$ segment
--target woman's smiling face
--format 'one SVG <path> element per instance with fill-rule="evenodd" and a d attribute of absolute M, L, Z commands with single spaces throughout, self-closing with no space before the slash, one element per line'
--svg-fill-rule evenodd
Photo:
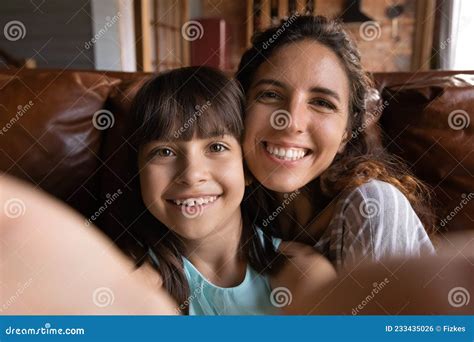
<path fill-rule="evenodd" d="M 347 137 L 351 135 L 346 132 L 349 109 L 349 81 L 345 70 L 338 57 L 328 47 L 313 41 L 306 40 L 287 45 L 279 49 L 265 62 L 261 64 L 257 71 L 247 94 L 247 108 L 245 122 L 245 133 L 243 146 L 245 159 L 250 170 L 257 180 L 267 188 L 277 192 L 292 192 L 304 186 L 316 178 L 330 166 L 337 153 L 343 150 Z"/>

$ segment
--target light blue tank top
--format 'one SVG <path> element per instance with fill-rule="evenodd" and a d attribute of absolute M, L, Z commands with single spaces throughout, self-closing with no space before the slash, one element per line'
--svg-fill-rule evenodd
<path fill-rule="evenodd" d="M 186 258 L 182 256 L 185 275 L 189 285 L 190 290 L 188 300 L 181 304 L 189 307 L 189 315 L 270 315 L 279 313 L 278 307 L 272 304 L 271 297 L 271 289 L 268 276 L 259 274 L 251 267 L 247 265 L 245 277 L 243 281 L 238 285 L 234 287 L 225 288 L 217 286 L 208 281 L 194 265 Z M 281 240 L 277 238 L 271 238 L 275 249 L 279 247 Z M 263 231 L 257 229 L 262 245 L 264 244 Z M 150 248 L 149 252 L 151 257 L 157 262 L 156 256 Z"/>
<path fill-rule="evenodd" d="M 189 315 L 270 315 L 279 313 L 278 308 L 271 303 L 271 289 L 268 276 L 259 274 L 248 264 L 244 280 L 238 286 L 227 288 L 217 286 L 208 281 L 189 260 L 183 257 L 184 268 L 190 289 L 190 294 L 188 300 L 189 310 Z M 277 249 L 281 241 L 280 239 L 272 238 L 274 248 Z M 264 242 L 263 235 L 263 231 L 257 229 L 262 245 Z"/>

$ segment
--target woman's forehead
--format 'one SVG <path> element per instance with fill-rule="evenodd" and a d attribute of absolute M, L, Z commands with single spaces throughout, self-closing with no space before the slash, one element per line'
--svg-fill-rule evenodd
<path fill-rule="evenodd" d="M 302 88 L 323 87 L 331 89 L 343 96 L 348 94 L 349 88 L 349 80 L 344 66 L 337 55 L 329 48 L 322 44 L 315 42 L 306 40 L 300 42 L 289 44 L 277 50 L 263 63 L 259 67 L 253 81 L 253 86 L 262 79 L 275 80 L 291 88 Z"/>

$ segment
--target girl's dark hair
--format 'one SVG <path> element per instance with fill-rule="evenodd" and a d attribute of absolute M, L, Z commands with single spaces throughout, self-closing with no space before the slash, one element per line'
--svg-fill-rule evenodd
<path fill-rule="evenodd" d="M 277 27 L 270 28 L 263 32 L 256 33 L 252 39 L 252 45 L 243 55 L 236 76 L 246 93 L 248 93 L 258 69 L 263 63 L 282 48 L 301 41 L 312 41 L 323 45 L 330 49 L 336 54 L 343 65 L 349 80 L 350 89 L 348 131 L 350 138 L 343 152 L 337 155 L 331 165 L 320 177 L 317 186 L 326 199 L 320 203 L 327 203 L 344 190 L 354 188 L 372 179 L 376 179 L 393 184 L 408 198 L 424 225 L 426 230 L 431 233 L 434 227 L 434 216 L 430 203 L 430 189 L 412 174 L 401 159 L 389 154 L 383 149 L 380 139 L 380 130 L 376 122 L 381 111 L 380 104 L 375 109 L 369 97 L 374 94 L 373 82 L 369 74 L 364 71 L 361 65 L 361 57 L 357 47 L 344 30 L 339 21 L 320 16 L 300 16 L 296 14 L 284 21 Z"/>
<path fill-rule="evenodd" d="M 207 138 L 227 134 L 232 135 L 240 142 L 242 138 L 243 128 L 242 114 L 244 106 L 244 97 L 241 89 L 235 81 L 229 79 L 219 71 L 208 67 L 187 67 L 166 72 L 153 77 L 145 83 L 136 95 L 131 105 L 129 131 L 130 145 L 130 162 L 134 169 L 135 179 L 131 187 L 134 198 L 129 200 L 140 204 L 138 209 L 141 216 L 132 223 L 130 231 L 139 241 L 132 242 L 126 247 L 127 251 L 137 262 L 137 267 L 147 261 L 160 273 L 165 288 L 178 302 L 180 311 L 187 313 L 189 308 L 189 285 L 184 274 L 182 256 L 184 251 L 181 239 L 153 216 L 146 208 L 140 195 L 138 160 L 138 152 L 143 145 L 154 140 L 171 141 L 175 140 L 188 141 L 194 138 Z M 274 250 L 269 236 L 265 234 L 265 242 L 263 246 L 257 233 L 253 218 L 249 217 L 248 202 L 245 198 L 241 206 L 243 227 L 239 253 L 258 272 L 271 272 L 275 264 L 280 258 Z M 151 257 L 153 251 L 157 259 Z"/>

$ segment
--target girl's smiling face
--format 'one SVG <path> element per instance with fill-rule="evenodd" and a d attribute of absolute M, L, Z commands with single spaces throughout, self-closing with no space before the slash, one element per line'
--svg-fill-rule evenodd
<path fill-rule="evenodd" d="M 319 43 L 307 40 L 287 45 L 279 49 L 265 62 L 258 68 L 247 95 L 247 106 L 243 147 L 245 159 L 252 174 L 267 188 L 277 192 L 292 192 L 304 186 L 316 178 L 330 166 L 337 153 L 343 150 L 348 135 L 346 131 L 349 109 L 349 81 L 344 68 L 339 59 L 330 49 Z"/>
<path fill-rule="evenodd" d="M 175 141 L 171 142 L 153 141 L 141 147 L 139 153 L 140 181 L 143 201 L 151 213 L 171 230 L 187 240 L 196 240 L 204 238 L 224 227 L 240 224 L 241 216 L 240 205 L 243 198 L 245 183 L 241 147 L 237 139 L 231 135 L 225 135 L 202 139 L 194 138 L 189 141 Z"/>

